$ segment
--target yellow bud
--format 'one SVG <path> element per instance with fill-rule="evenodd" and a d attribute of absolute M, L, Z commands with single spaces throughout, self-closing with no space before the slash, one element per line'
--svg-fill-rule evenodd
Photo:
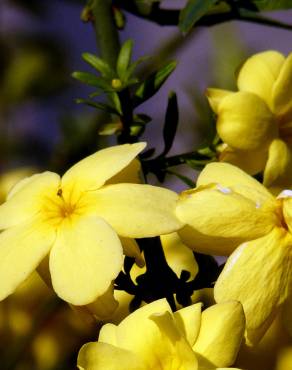
<path fill-rule="evenodd" d="M 120 79 L 112 79 L 111 84 L 114 89 L 120 89 L 122 87 L 122 83 Z"/>

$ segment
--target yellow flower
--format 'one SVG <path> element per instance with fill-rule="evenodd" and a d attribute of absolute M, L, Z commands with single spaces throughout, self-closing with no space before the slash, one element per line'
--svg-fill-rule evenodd
<path fill-rule="evenodd" d="M 144 306 L 131 314 L 117 326 L 113 324 L 107 324 L 101 328 L 98 342 L 87 343 L 81 349 L 78 356 L 78 367 L 82 370 L 154 370 L 202 370 L 226 368 L 234 363 L 244 332 L 245 320 L 242 308 L 239 302 L 232 301 L 213 306 L 201 312 L 202 303 L 190 306 L 173 313 L 165 299 L 161 299 Z"/>
<path fill-rule="evenodd" d="M 266 51 L 250 57 L 243 65 L 239 72 L 237 82 L 239 92 L 234 92 L 212 88 L 207 90 L 207 94 L 211 107 L 218 116 L 217 123 L 217 131 L 224 143 L 223 149 L 220 156 L 220 161 L 228 162 L 238 166 L 250 174 L 255 174 L 264 170 L 264 185 L 286 188 L 292 185 L 292 53 L 286 58 L 280 53 L 276 51 Z"/>
<path fill-rule="evenodd" d="M 174 231 L 181 227 L 181 223 L 176 219 L 174 211 L 178 195 L 169 190 L 148 185 L 119 183 L 115 184 L 107 184 L 111 179 L 130 164 L 140 151 L 145 147 L 144 143 L 126 144 L 101 150 L 79 162 L 67 171 L 61 179 L 56 173 L 48 172 L 34 175 L 19 182 L 11 191 L 6 202 L 0 206 L 0 229 L 4 230 L 0 235 L 0 299 L 8 297 L 48 255 L 50 275 L 53 288 L 59 297 L 74 305 L 88 305 L 111 290 L 111 284 L 122 268 L 123 260 L 122 244 L 118 236 L 134 238 L 149 237 Z"/>
<path fill-rule="evenodd" d="M 292 190 L 285 190 L 276 198 L 261 184 L 238 168 L 226 163 L 213 163 L 206 166 L 199 176 L 196 189 L 182 193 L 177 208 L 177 215 L 186 225 L 179 233 L 185 244 L 199 251 L 216 255 L 231 255 L 226 264 L 215 285 L 214 294 L 216 302 L 222 302 L 232 299 L 240 301 L 243 305 L 247 321 L 247 340 L 252 343 L 258 341 L 272 322 L 279 308 L 285 303 L 288 307 L 287 313 L 282 316 L 291 322 L 290 314 L 292 306 L 288 299 L 291 295 L 292 261 Z"/>

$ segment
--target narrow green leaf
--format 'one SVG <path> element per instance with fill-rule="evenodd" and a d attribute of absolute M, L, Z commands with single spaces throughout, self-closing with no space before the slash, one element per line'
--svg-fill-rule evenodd
<path fill-rule="evenodd" d="M 187 5 L 181 10 L 179 20 L 179 26 L 180 30 L 184 33 L 188 33 L 192 28 L 197 21 L 209 11 L 216 2 L 218 0 L 188 0 Z"/>
<path fill-rule="evenodd" d="M 150 98 L 157 92 L 167 79 L 176 67 L 177 63 L 173 61 L 166 64 L 165 66 L 151 74 L 137 89 L 133 98 L 133 102 L 134 108 Z"/>
<path fill-rule="evenodd" d="M 152 118 L 149 116 L 145 114 L 137 114 L 132 118 L 134 118 L 134 122 L 137 124 L 142 124 L 144 125 L 152 121 Z"/>
<path fill-rule="evenodd" d="M 156 150 L 155 148 L 151 148 L 147 150 L 139 155 L 139 156 L 141 159 L 145 159 L 149 158 L 155 154 L 155 150 Z"/>
<path fill-rule="evenodd" d="M 114 122 L 110 123 L 104 124 L 98 132 L 99 135 L 103 136 L 107 136 L 115 134 L 121 131 L 122 130 L 122 126 L 121 122 Z"/>
<path fill-rule="evenodd" d="M 109 83 L 102 78 L 96 76 L 90 73 L 84 72 L 79 72 L 77 71 L 72 73 L 72 77 L 88 85 L 93 86 L 97 88 L 99 88 L 105 91 L 106 92 L 113 91 L 113 90 Z"/>
<path fill-rule="evenodd" d="M 133 45 L 133 40 L 129 39 L 122 46 L 118 56 L 117 63 L 117 73 L 119 77 L 123 80 L 129 65 L 131 61 Z"/>
<path fill-rule="evenodd" d="M 292 8 L 292 0 L 252 0 L 253 3 L 257 6 L 259 10 L 268 11 L 273 10 L 288 9 Z"/>
<path fill-rule="evenodd" d="M 133 74 L 138 66 L 146 60 L 150 58 L 149 56 L 144 56 L 139 58 L 134 62 L 130 65 L 126 72 L 124 76 L 124 79 L 127 81 Z"/>
<path fill-rule="evenodd" d="M 113 70 L 111 68 L 105 61 L 98 57 L 92 54 L 88 53 L 83 53 L 82 56 L 83 59 L 90 65 L 101 73 L 103 77 L 108 77 L 106 78 L 110 79 L 114 78 L 115 74 Z"/>
<path fill-rule="evenodd" d="M 192 168 L 197 170 L 201 170 L 209 163 L 213 162 L 214 161 L 210 159 L 206 160 L 202 160 L 190 159 L 188 160 L 186 160 L 186 164 L 190 166 Z"/>
<path fill-rule="evenodd" d="M 119 115 L 122 115 L 122 111 L 120 99 L 117 93 L 116 92 L 112 92 L 114 93 L 109 94 L 109 97 L 113 104 L 115 108 Z"/>
<path fill-rule="evenodd" d="M 77 99 L 74 101 L 78 104 L 84 104 L 98 109 L 108 113 L 111 114 L 118 114 L 118 112 L 112 107 L 106 104 L 101 103 L 92 101 L 91 100 L 83 99 Z"/>
<path fill-rule="evenodd" d="M 172 146 L 175 136 L 177 129 L 179 117 L 179 113 L 176 93 L 174 92 L 170 92 L 168 99 L 168 103 L 165 118 L 163 130 L 164 148 L 164 149 L 161 155 L 165 155 L 168 153 Z"/>
<path fill-rule="evenodd" d="M 187 177 L 176 172 L 171 170 L 169 170 L 165 171 L 169 174 L 171 174 L 177 177 L 183 182 L 190 188 L 195 188 L 196 186 L 195 182 L 194 182 L 190 179 Z"/>

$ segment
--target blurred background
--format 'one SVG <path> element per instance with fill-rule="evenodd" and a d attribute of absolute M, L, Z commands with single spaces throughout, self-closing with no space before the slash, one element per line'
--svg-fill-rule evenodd
<path fill-rule="evenodd" d="M 89 107 L 75 104 L 75 98 L 84 98 L 93 90 L 70 77 L 74 70 L 92 71 L 80 57 L 83 52 L 98 54 L 95 35 L 92 25 L 81 21 L 80 16 L 85 1 L 71 0 L 0 0 L 0 195 L 3 202 L 10 187 L 19 179 L 25 175 L 49 169 L 63 172 L 76 161 L 104 146 L 115 143 L 115 137 L 98 135 L 99 127 L 110 118 Z M 142 138 L 160 151 L 163 147 L 162 131 L 169 90 L 177 92 L 180 116 L 178 132 L 170 154 L 177 154 L 193 150 L 206 142 L 212 133 L 212 116 L 204 94 L 205 89 L 210 86 L 228 89 L 236 89 L 235 71 L 248 55 L 268 49 L 274 49 L 288 55 L 292 48 L 292 31 L 244 22 L 233 21 L 210 27 L 198 27 L 184 37 L 176 26 L 160 26 L 125 12 L 126 21 L 125 27 L 120 33 L 121 42 L 131 38 L 134 42 L 134 59 L 147 54 L 152 57 L 144 69 L 154 68 L 166 60 L 178 60 L 178 66 L 159 92 L 139 109 L 152 118 Z M 73 312 L 68 308 L 59 304 L 37 276 L 33 276 L 18 292 L 13 298 L 9 298 L 0 304 L 0 369 L 38 369 L 42 370 L 73 369 L 76 359 L 76 354 L 81 344 L 96 337 L 96 329 L 89 324 L 80 323 L 72 318 Z M 268 13 L 267 16 L 291 24 L 292 10 Z M 167 179 L 166 186 L 179 190 L 184 189 L 186 185 L 172 177 Z M 163 2 L 163 6 L 169 8 L 181 8 L 183 1 L 169 0 Z M 183 167 L 178 169 L 193 179 L 196 175 L 195 171 Z M 42 320 L 35 322 L 41 309 Z"/>

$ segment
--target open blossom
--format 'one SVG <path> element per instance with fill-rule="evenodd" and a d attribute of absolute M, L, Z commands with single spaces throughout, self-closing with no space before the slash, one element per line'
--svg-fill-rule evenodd
<path fill-rule="evenodd" d="M 220 157 L 220 161 L 228 162 L 238 166 L 250 174 L 255 174 L 264 170 L 264 185 L 280 188 L 292 186 L 292 52 L 286 57 L 277 51 L 266 51 L 254 55 L 245 61 L 238 74 L 237 83 L 239 91 L 235 92 L 211 88 L 206 91 L 211 107 L 217 115 L 217 131 L 224 143 Z"/>
<path fill-rule="evenodd" d="M 0 206 L 0 229 L 4 230 L 0 235 L 0 299 L 4 299 L 15 290 L 46 257 L 49 261 L 49 273 L 53 288 L 59 297 L 74 305 L 85 305 L 95 302 L 97 298 L 110 294 L 112 282 L 121 270 L 123 262 L 123 254 L 122 243 L 128 238 L 150 237 L 174 231 L 181 227 L 181 223 L 176 219 L 174 212 L 177 196 L 173 191 L 148 185 L 124 183 L 115 183 L 121 171 L 127 167 L 144 147 L 144 143 L 132 144 L 126 144 L 101 150 L 79 162 L 68 170 L 61 179 L 57 173 L 46 172 L 29 177 L 19 182 L 11 191 L 5 203 Z"/>
<path fill-rule="evenodd" d="M 201 312 L 202 303 L 198 303 L 173 313 L 165 299 L 160 299 L 140 308 L 131 314 L 118 325 L 106 324 L 101 329 L 98 342 L 87 343 L 81 349 L 78 356 L 78 368 L 84 370 L 206 370 L 226 368 L 234 363 L 243 337 L 245 325 L 245 319 L 241 304 L 233 301 L 215 305 Z"/>
<path fill-rule="evenodd" d="M 186 191 L 181 194 L 177 209 L 177 216 L 187 225 L 178 233 L 183 241 L 192 248 L 199 251 L 216 255 L 231 255 L 228 260 L 215 285 L 214 292 L 216 302 L 222 302 L 232 299 L 240 301 L 243 305 L 247 322 L 247 338 L 249 342 L 253 343 L 258 341 L 270 325 L 280 307 L 284 305 L 283 317 L 291 326 L 292 230 L 292 190 L 285 190 L 276 198 L 261 184 L 238 168 L 230 164 L 224 163 L 213 163 L 206 166 L 199 176 L 196 189 Z"/>

